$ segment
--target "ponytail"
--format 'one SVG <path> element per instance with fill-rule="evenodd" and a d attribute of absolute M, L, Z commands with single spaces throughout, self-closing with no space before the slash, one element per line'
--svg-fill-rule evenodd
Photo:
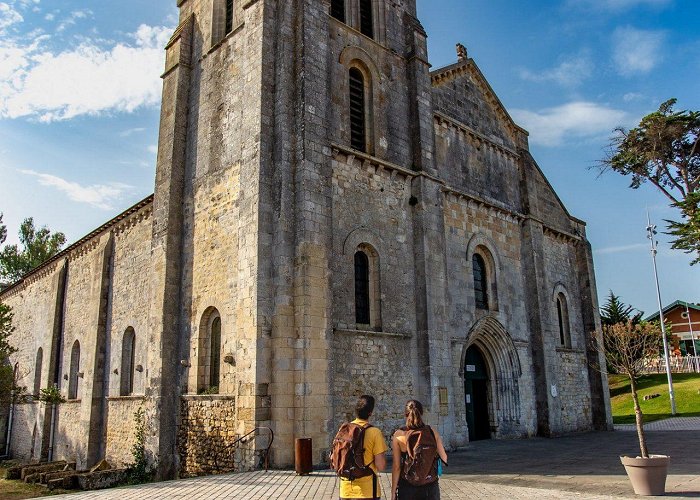
<path fill-rule="evenodd" d="M 406 404 L 405 408 L 406 426 L 407 429 L 417 429 L 421 428 L 425 425 L 422 419 L 423 411 L 423 406 L 419 401 L 415 400 L 409 400 Z"/>

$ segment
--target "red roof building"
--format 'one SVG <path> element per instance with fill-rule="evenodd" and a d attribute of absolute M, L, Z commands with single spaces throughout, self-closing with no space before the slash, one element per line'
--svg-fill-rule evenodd
<path fill-rule="evenodd" d="M 672 337 L 672 350 L 671 354 L 680 355 L 691 355 L 695 356 L 700 354 L 700 305 L 678 300 L 667 306 L 663 310 L 664 318 L 667 323 L 671 323 L 672 327 L 669 333 Z M 646 318 L 646 321 L 656 321 L 660 318 L 658 312 Z"/>

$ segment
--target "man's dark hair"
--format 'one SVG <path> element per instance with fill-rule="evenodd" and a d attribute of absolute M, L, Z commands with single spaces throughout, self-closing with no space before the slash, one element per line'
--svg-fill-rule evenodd
<path fill-rule="evenodd" d="M 358 418 L 365 420 L 369 418 L 372 413 L 374 409 L 375 403 L 375 398 L 369 395 L 362 395 L 358 400 L 356 406 L 355 411 Z"/>

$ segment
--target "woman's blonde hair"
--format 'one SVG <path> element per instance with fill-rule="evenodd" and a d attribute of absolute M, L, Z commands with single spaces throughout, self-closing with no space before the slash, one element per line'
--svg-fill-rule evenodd
<path fill-rule="evenodd" d="M 423 411 L 423 405 L 419 401 L 415 400 L 410 400 L 406 403 L 405 407 L 406 427 L 409 429 L 416 429 L 421 428 L 425 425 L 422 419 Z"/>

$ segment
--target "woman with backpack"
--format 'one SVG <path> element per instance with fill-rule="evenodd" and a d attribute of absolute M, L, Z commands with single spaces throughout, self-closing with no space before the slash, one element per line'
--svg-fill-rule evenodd
<path fill-rule="evenodd" d="M 440 500 L 439 480 L 439 459 L 447 465 L 447 455 L 440 435 L 438 431 L 425 424 L 422 419 L 423 413 L 423 406 L 418 400 L 409 400 L 405 407 L 405 426 L 395 431 L 392 440 L 393 463 L 392 470 L 392 500 Z"/>

